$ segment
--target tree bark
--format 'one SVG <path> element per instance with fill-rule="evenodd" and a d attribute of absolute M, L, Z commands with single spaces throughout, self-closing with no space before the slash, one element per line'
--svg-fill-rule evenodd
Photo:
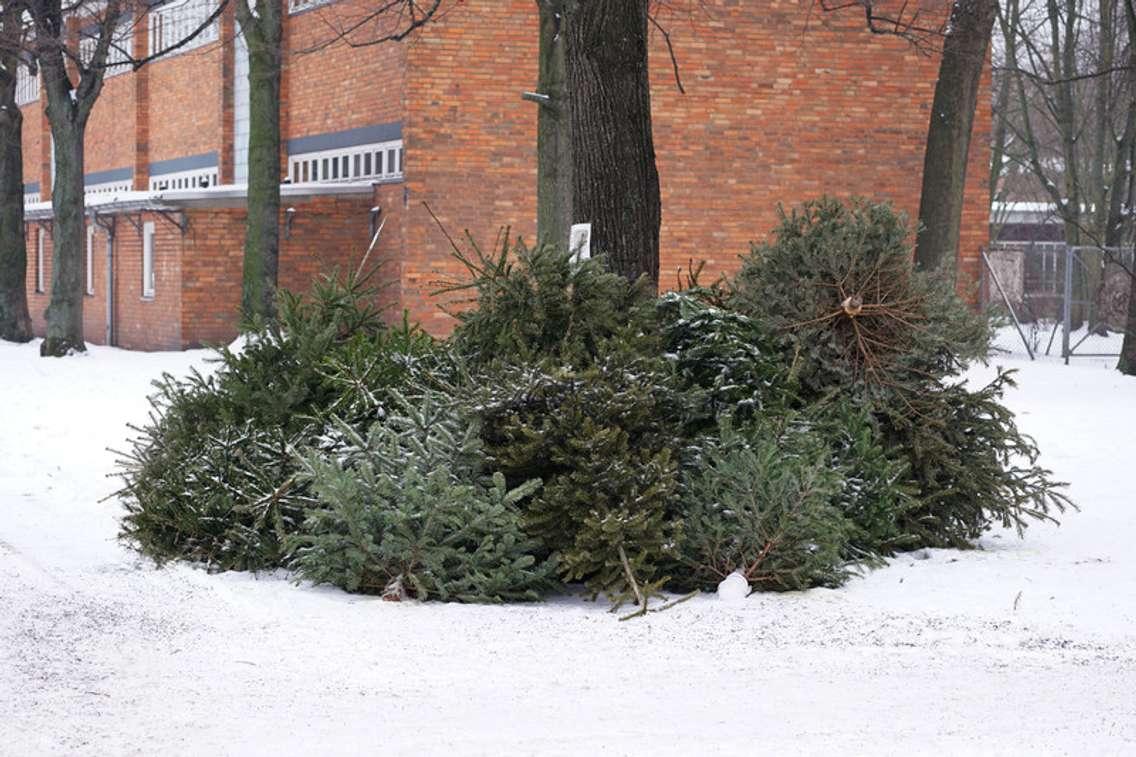
<path fill-rule="evenodd" d="M 45 312 L 46 335 L 41 347 L 41 355 L 58 357 L 85 350 L 83 323 L 83 254 L 85 245 L 84 224 L 84 138 L 86 117 L 77 122 L 68 117 L 49 114 L 57 104 L 49 102 L 48 110 L 54 144 L 55 173 L 52 185 L 52 201 L 53 205 L 51 298 Z"/>
<path fill-rule="evenodd" d="M 916 267 L 925 270 L 934 270 L 944 266 L 955 266 L 958 253 L 968 154 L 980 83 L 997 7 L 997 0 L 955 0 L 951 13 L 950 26 L 945 38 L 938 80 L 935 89 L 925 153 L 919 213 L 920 228 L 916 246 Z"/>
<path fill-rule="evenodd" d="M 283 4 L 280 0 L 257 0 L 254 13 L 247 0 L 239 0 L 236 7 L 237 16 L 249 50 L 249 130 L 247 220 L 242 282 L 241 313 L 246 321 L 275 318 L 280 246 L 280 175 L 281 129 L 280 106 L 282 70 Z"/>
<path fill-rule="evenodd" d="M 1117 368 L 1121 373 L 1132 376 L 1136 376 L 1136 276 L 1130 276 L 1126 325 L 1126 329 L 1122 344 L 1120 356 L 1118 361 Z"/>
<path fill-rule="evenodd" d="M 1136 275 L 1131 275 L 1130 280 L 1126 328 L 1117 369 L 1127 375 L 1136 376 Z M 1129 63 L 1128 78 L 1133 87 L 1136 88 L 1136 0 L 1124 0 L 1124 7 L 1129 39 Z M 1128 159 L 1127 205 L 1130 209 L 1136 201 L 1136 172 L 1133 168 L 1133 162 L 1136 162 L 1136 144 L 1129 142 Z M 1131 103 L 1130 105 L 1128 126 L 1131 127 L 1135 118 Z M 1117 241 L 1119 241 L 1119 224 L 1117 224 Z M 1136 268 L 1136 255 L 1132 263 Z M 1131 134 L 1126 129 L 1126 136 Z M 1122 152 L 1120 158 L 1125 159 Z"/>
<path fill-rule="evenodd" d="M 567 44 L 565 50 L 572 152 L 573 223 L 592 223 L 592 252 L 605 255 L 610 269 L 634 281 L 644 275 L 657 287 L 659 276 L 660 191 L 652 135 L 647 46 L 648 17 L 647 0 L 574 0 L 567 16 Z"/>
<path fill-rule="evenodd" d="M 995 83 L 997 90 L 993 111 L 992 158 L 988 187 L 991 203 L 1003 199 L 1007 189 L 1001 185 L 1007 168 L 1011 163 L 1009 146 L 1011 142 L 1010 127 L 1011 110 L 1010 104 L 1013 93 L 1014 76 L 1011 72 L 1017 62 L 1017 36 L 1020 19 L 1017 0 L 1009 0 L 996 10 L 996 19 L 1003 47 L 1003 64 L 1006 69 L 998 74 L 997 69 Z M 1005 220 L 1004 213 L 992 219 L 990 234 L 992 239 L 997 239 Z"/>
<path fill-rule="evenodd" d="M 572 216 L 572 187 L 571 138 L 568 99 L 565 80 L 565 37 L 563 28 L 566 8 L 564 0 L 537 0 L 540 22 L 538 93 L 549 96 L 550 102 L 538 104 L 537 160 L 537 236 L 539 243 L 567 247 Z"/>
<path fill-rule="evenodd" d="M 24 228 L 24 196 L 22 162 L 22 114 L 16 102 L 17 70 L 17 57 L 6 43 L 17 35 L 21 16 L 6 9 L 0 22 L 4 26 L 0 32 L 0 154 L 0 339 L 24 343 L 33 337 L 27 303 L 26 284 L 27 261 Z"/>

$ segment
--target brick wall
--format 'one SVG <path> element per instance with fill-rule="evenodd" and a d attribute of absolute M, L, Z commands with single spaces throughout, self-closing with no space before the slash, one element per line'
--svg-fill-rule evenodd
<path fill-rule="evenodd" d="M 401 323 L 406 299 L 402 290 L 403 277 L 402 271 L 407 251 L 407 221 L 409 217 L 405 201 L 406 188 L 403 182 L 375 185 L 373 206 L 381 209 L 381 219 L 385 219 L 380 236 L 370 254 L 365 271 L 370 272 L 373 281 L 380 285 L 379 301 L 389 322 Z"/>
<path fill-rule="evenodd" d="M 149 161 L 156 162 L 221 150 L 222 86 L 222 44 L 218 42 L 148 64 L 149 110 Z"/>
<path fill-rule="evenodd" d="M 104 223 L 114 222 L 114 344 L 129 349 L 149 350 L 182 348 L 180 315 L 181 307 L 181 264 L 183 247 L 180 231 L 156 213 L 134 214 L 133 220 L 141 226 L 151 221 L 155 230 L 155 291 L 153 297 L 142 297 L 142 234 L 126 216 L 102 217 Z M 28 276 L 29 309 L 35 334 L 42 337 L 45 332 L 44 312 L 50 301 L 52 257 L 51 223 L 28 223 L 27 246 L 29 259 Z M 83 294 L 84 340 L 93 344 L 105 344 L 107 287 L 106 276 L 106 252 L 107 230 L 96 224 L 92 247 L 93 294 Z M 35 292 L 37 236 L 41 227 L 45 230 L 44 275 L 44 293 Z"/>
<path fill-rule="evenodd" d="M 188 210 L 186 234 L 162 215 L 150 212 L 114 216 L 114 345 L 129 349 L 148 350 L 179 349 L 229 342 L 236 336 L 239 319 L 245 213 L 243 207 Z M 289 238 L 282 240 L 279 286 L 303 293 L 320 274 L 353 271 L 358 267 L 370 241 L 370 198 L 326 197 L 284 204 L 295 209 Z M 96 226 L 93 251 L 94 294 L 83 297 L 85 340 L 94 344 L 105 344 L 106 312 L 106 229 Z M 30 223 L 27 238 L 29 258 L 27 282 L 34 332 L 41 337 L 45 329 L 43 314 L 50 299 L 52 246 L 49 223 L 44 224 L 44 293 L 36 292 L 36 248 L 39 223 Z M 147 223 L 154 223 L 155 290 L 153 296 L 142 296 L 143 229 Z M 375 279 L 376 286 L 389 275 L 385 267 Z"/>
<path fill-rule="evenodd" d="M 181 347 L 226 343 L 236 337 L 239 317 L 244 235 L 246 214 L 243 208 L 190 211 L 188 231 L 182 245 L 186 251 L 182 265 Z M 323 273 L 344 272 L 357 268 L 369 240 L 371 199 L 327 197 L 303 202 L 284 201 L 284 208 L 295 208 L 289 237 L 281 240 L 279 287 L 298 292 L 307 291 L 313 280 Z"/>
<path fill-rule="evenodd" d="M 28 257 L 26 273 L 28 307 L 34 333 L 39 337 L 45 334 L 44 314 L 50 300 L 52 265 L 52 251 L 53 247 L 50 224 L 28 223 L 26 227 L 26 246 Z M 37 256 L 38 237 L 42 234 L 44 244 L 42 259 Z M 43 282 L 43 288 L 39 287 L 37 281 L 40 277 Z M 37 272 L 42 265 L 42 277 L 37 276 Z"/>
<path fill-rule="evenodd" d="M 102 91 L 91 112 L 85 138 L 85 173 L 134 167 L 134 136 L 135 88 L 131 73 L 124 73 L 106 78 Z"/>
<path fill-rule="evenodd" d="M 288 54 L 285 58 L 288 111 L 288 137 L 299 137 L 341 131 L 364 126 L 399 121 L 403 111 L 403 90 L 406 60 L 406 45 L 383 44 L 355 49 L 345 44 L 331 44 L 337 35 L 336 30 L 349 25 L 374 9 L 375 4 L 369 0 L 344 0 L 289 16 L 288 24 Z M 350 38 L 361 42 L 372 39 L 377 30 L 373 24 L 365 24 Z"/>
<path fill-rule="evenodd" d="M 405 174 L 409 197 L 401 285 L 404 308 L 431 333 L 444 333 L 452 327 L 452 319 L 440 310 L 432 295 L 442 281 L 464 278 L 466 270 L 452 258 L 448 241 L 424 207 L 426 202 L 455 240 L 468 229 L 484 247 L 491 248 L 498 232 L 505 226 L 530 239 L 535 232 L 535 129 L 537 104 L 521 100 L 521 91 L 535 89 L 537 73 L 537 20 L 535 4 L 527 0 L 471 0 L 451 9 L 441 20 L 424 28 L 409 48 L 407 102 L 403 133 L 407 152 Z"/>
<path fill-rule="evenodd" d="M 34 333 L 38 336 L 44 336 L 46 328 L 44 314 L 50 302 L 53 264 L 53 247 L 52 224 L 48 222 L 27 224 L 25 238 L 28 260 L 26 275 L 29 313 L 31 317 Z M 96 279 L 95 296 L 83 295 L 83 311 L 84 329 L 87 341 L 97 344 L 104 344 L 105 320 L 105 287 L 101 277 L 105 276 L 105 261 L 98 255 L 106 250 L 96 242 L 94 268 Z M 38 255 L 38 239 L 42 232 L 44 242 L 42 262 L 44 286 L 40 292 L 37 285 Z"/>
<path fill-rule="evenodd" d="M 95 344 L 106 344 L 106 271 L 107 231 L 95 224 L 92 240 L 90 261 L 91 265 L 92 294 L 86 286 L 86 276 L 84 276 L 84 291 L 83 314 L 85 339 Z"/>
<path fill-rule="evenodd" d="M 92 113 L 86 140 L 86 173 L 133 166 L 138 189 L 148 187 L 148 163 L 214 152 L 218 153 L 224 179 L 231 180 L 233 51 L 232 34 L 236 22 L 228 10 L 221 20 L 221 41 L 153 61 L 138 72 L 127 72 L 108 78 Z M 371 7 L 367 0 L 345 0 L 287 17 L 284 89 L 283 140 L 399 121 L 404 110 L 403 95 L 407 46 L 398 43 L 358 49 L 342 44 L 325 45 L 330 41 L 329 25 L 346 23 Z M 50 171 L 46 120 L 42 114 L 42 101 L 24 107 L 25 182 L 41 181 L 41 173 Z M 147 55 L 146 23 L 142 20 L 134 29 L 135 55 Z M 366 39 L 375 30 L 368 26 L 358 32 Z"/>
<path fill-rule="evenodd" d="M 41 194 L 44 200 L 48 197 L 42 194 L 46 188 L 42 183 L 41 168 L 43 127 L 46 119 L 43 113 L 43 106 L 40 100 L 21 107 L 21 111 L 23 119 L 22 136 L 23 178 L 24 183 L 40 183 Z"/>
<path fill-rule="evenodd" d="M 142 279 L 143 236 L 131 222 L 120 216 L 116 223 L 115 276 L 115 315 L 114 344 L 123 348 L 142 350 L 178 349 L 183 347 L 180 316 L 184 242 L 179 229 L 167 219 L 152 213 L 143 213 L 134 220 L 154 224 L 154 260 L 155 284 L 153 297 L 143 297 Z"/>
<path fill-rule="evenodd" d="M 864 29 L 862 12 L 821 13 L 811 0 L 754 3 L 708 0 L 695 7 L 661 13 L 659 20 L 669 29 L 687 94 L 679 94 L 662 35 L 653 32 L 650 54 L 655 144 L 662 188 L 661 286 L 670 288 L 689 260 L 707 262 L 707 275 L 735 270 L 750 241 L 763 239 L 776 223 L 777 203 L 789 205 L 827 193 L 844 197 L 856 194 L 891 201 L 913 219 L 917 215 L 923 155 L 938 58 L 918 53 L 902 40 L 872 34 Z M 453 325 L 429 297 L 432 282 L 459 272 L 449 257 L 448 243 L 421 206 L 425 199 L 455 236 L 467 228 L 488 246 L 503 225 L 531 239 L 535 212 L 535 104 L 520 101 L 520 92 L 536 86 L 536 12 L 529 0 L 469 0 L 424 31 L 410 48 L 405 125 L 409 203 L 402 281 L 403 301 L 431 332 L 444 333 Z M 985 181 L 991 115 L 982 107 L 975 126 L 962 240 L 962 278 L 975 275 L 979 248 L 987 241 Z"/>

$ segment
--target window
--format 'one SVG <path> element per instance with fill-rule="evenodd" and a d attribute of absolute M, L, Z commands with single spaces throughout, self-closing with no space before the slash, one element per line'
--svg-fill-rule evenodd
<path fill-rule="evenodd" d="M 31 72 L 24 66 L 20 65 L 17 70 L 16 101 L 17 105 L 21 106 L 26 105 L 37 100 L 39 96 L 39 82 L 38 75 Z"/>
<path fill-rule="evenodd" d="M 323 5 L 333 1 L 334 0 L 289 0 L 289 12 L 293 14 Z"/>
<path fill-rule="evenodd" d="M 35 291 L 42 294 L 45 290 L 44 262 L 45 242 L 45 232 L 43 228 L 38 228 L 37 232 L 37 250 L 35 271 L 36 275 L 36 286 Z"/>
<path fill-rule="evenodd" d="M 205 188 L 218 185 L 218 169 L 214 168 L 187 171 L 151 176 L 148 188 L 152 191 L 162 191 Z"/>
<path fill-rule="evenodd" d="M 218 0 L 173 0 L 150 10 L 149 17 L 149 54 L 154 55 L 170 48 L 188 37 L 216 12 Z M 218 24 L 215 19 L 191 41 L 170 53 L 181 53 L 217 41 L 219 37 Z"/>
<path fill-rule="evenodd" d="M 130 60 L 132 56 L 132 20 L 128 18 L 125 22 L 120 22 L 113 32 L 106 60 L 104 78 L 113 76 L 130 70 Z M 85 66 L 90 63 L 98 43 L 100 27 L 96 26 L 81 33 L 79 44 L 79 51 L 80 59 Z"/>
<path fill-rule="evenodd" d="M 153 298 L 155 294 L 154 247 L 155 241 L 155 222 L 146 222 L 143 227 L 142 283 L 142 298 Z"/>
<path fill-rule="evenodd" d="M 97 194 L 118 193 L 132 191 L 133 181 L 128 179 L 127 180 L 106 182 L 95 184 L 85 185 L 84 190 L 86 195 Z"/>
<path fill-rule="evenodd" d="M 395 141 L 293 155 L 289 156 L 289 178 L 292 183 L 352 181 L 372 179 L 389 179 L 402 178 L 402 141 Z"/>
<path fill-rule="evenodd" d="M 93 267 L 95 234 L 96 230 L 93 225 L 88 225 L 87 229 L 86 250 L 86 293 L 89 297 L 94 295 L 94 272 Z"/>

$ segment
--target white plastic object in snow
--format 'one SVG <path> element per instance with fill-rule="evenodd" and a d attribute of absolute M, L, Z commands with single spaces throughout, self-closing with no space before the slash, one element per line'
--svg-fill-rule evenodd
<path fill-rule="evenodd" d="M 734 571 L 718 584 L 717 593 L 719 600 L 730 602 L 739 602 L 744 600 L 747 596 L 749 592 L 749 587 L 748 582 L 742 573 L 738 571 Z"/>

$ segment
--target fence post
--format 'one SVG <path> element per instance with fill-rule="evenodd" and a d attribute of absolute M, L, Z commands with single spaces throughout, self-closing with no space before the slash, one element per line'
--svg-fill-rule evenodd
<path fill-rule="evenodd" d="M 1064 290 L 1063 300 L 1062 353 L 1065 365 L 1069 365 L 1070 349 L 1071 313 L 1073 286 L 1073 265 L 1074 255 L 1072 246 L 1065 244 L 1065 251 Z"/>

